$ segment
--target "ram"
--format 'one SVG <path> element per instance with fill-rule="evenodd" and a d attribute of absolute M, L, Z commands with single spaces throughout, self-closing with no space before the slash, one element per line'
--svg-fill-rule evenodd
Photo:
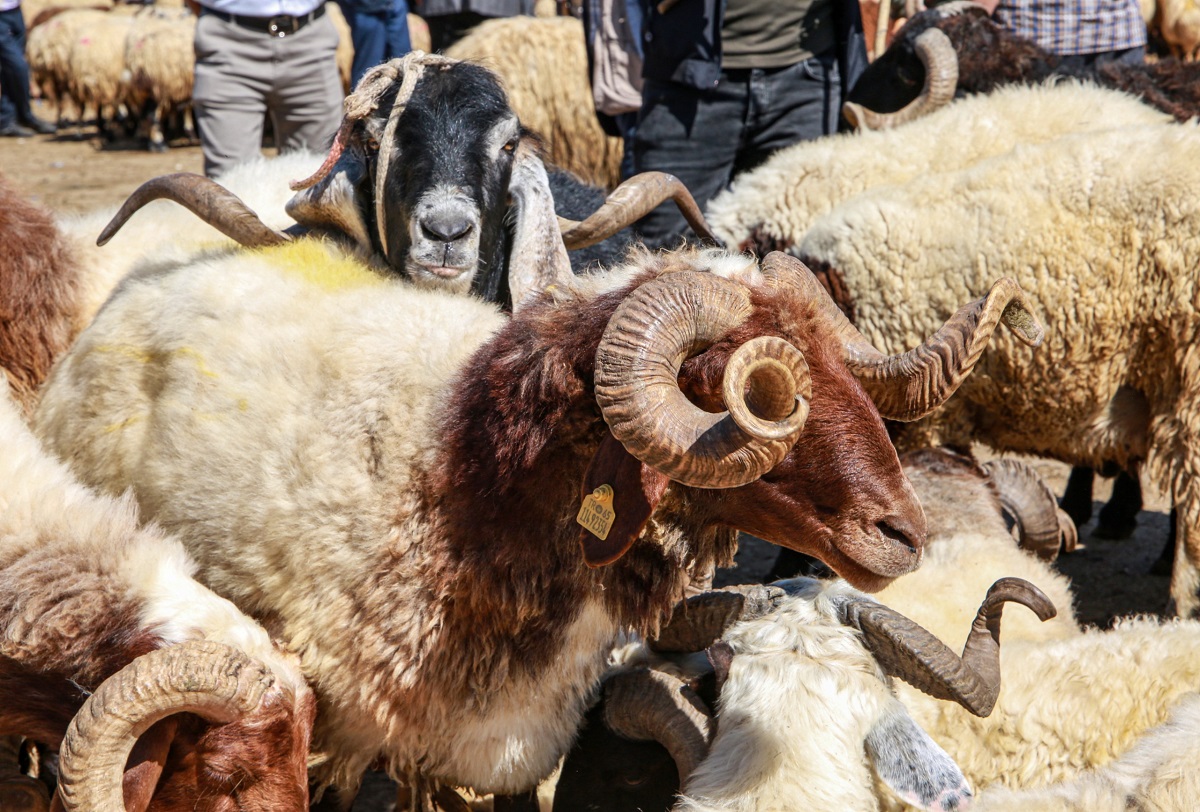
<path fill-rule="evenodd" d="M 845 597 L 845 585 L 800 579 L 757 589 L 788 593 L 753 611 L 729 612 L 730 595 L 715 593 L 691 600 L 694 630 L 681 648 L 707 645 L 719 637 L 733 658 L 712 657 L 724 670 L 713 743 L 683 760 L 686 792 L 682 809 L 774 808 L 765 794 L 787 780 L 793 805 L 856 810 L 892 809 L 903 805 L 875 780 L 861 755 L 864 745 L 879 778 L 893 786 L 906 770 L 880 770 L 878 750 L 867 731 L 877 728 L 882 709 L 891 708 L 911 746 L 897 745 L 884 753 L 916 758 L 915 770 L 931 770 L 925 730 L 942 747 L 977 793 L 973 809 L 1120 809 L 1131 799 L 1140 807 L 1183 812 L 1194 804 L 1194 770 L 1180 768 L 1196 756 L 1199 623 L 1192 621 L 1123 620 L 1110 631 L 1081 630 L 1072 618 L 1061 577 L 1008 542 L 992 482 L 974 462 L 955 454 L 932 450 L 904 456 L 905 469 L 926 510 L 930 526 L 927 557 L 920 570 L 899 578 L 878 594 L 880 619 L 905 617 L 951 646 L 984 632 L 979 613 L 965 598 L 979 584 L 1012 565 L 1059 595 L 1052 601 L 1028 592 L 1027 604 L 1045 619 L 1066 596 L 1066 615 L 1040 625 L 1026 612 L 1011 613 L 1005 621 L 1005 656 L 993 676 L 1000 685 L 991 714 L 981 718 L 906 685 L 887 690 L 870 666 L 848 667 L 859 654 L 875 658 L 884 671 L 893 671 L 894 658 L 866 627 L 860 640 L 845 632 L 843 612 L 832 611 Z M 711 723 L 666 707 L 653 716 L 643 708 L 605 707 L 606 717 L 651 719 L 642 729 L 626 726 L 626 736 L 664 742 L 664 747 L 643 756 L 642 770 L 681 748 L 668 745 Z M 936 791 L 901 794 L 909 804 L 923 808 L 952 809 Z M 819 753 L 844 751 L 836 770 L 823 764 Z M 780 694 L 791 693 L 785 704 L 802 718 L 780 714 Z M 922 647 L 941 650 L 939 642 L 926 642 Z M 832 656 L 835 643 L 849 647 Z M 914 669 L 899 672 L 908 681 Z"/>
<path fill-rule="evenodd" d="M 48 457 L 24 424 L 0 380 L 0 612 L 0 736 L 21 735 L 61 750 L 59 789 L 67 810 L 246 810 L 301 809 L 307 804 L 306 758 L 315 702 L 294 658 L 276 648 L 261 626 L 195 581 L 195 566 L 178 541 L 152 527 L 142 527 L 132 499 L 101 497 L 78 483 L 58 461 Z M 34 809 L 45 809 L 46 787 L 26 779 L 12 778 L 0 783 L 0 792 L 24 793 Z M 135 756 L 122 779 L 131 750 Z"/>
<path fill-rule="evenodd" d="M 37 425 L 52 448 L 68 453 L 84 481 L 116 493 L 131 487 L 146 514 L 181 536 L 200 564 L 201 581 L 261 621 L 297 653 L 318 697 L 315 778 L 349 788 L 378 754 L 399 780 L 422 778 L 488 792 L 523 793 L 546 776 L 568 747 L 617 629 L 653 630 L 675 604 L 691 574 L 730 558 L 737 528 L 819 556 L 858 585 L 874 589 L 918 564 L 925 525 L 872 401 L 879 400 L 890 417 L 913 418 L 950 395 L 1001 318 L 1035 344 L 1041 331 L 1009 281 L 955 315 L 928 343 L 896 358 L 879 356 L 860 339 L 805 268 L 779 254 L 762 264 L 719 252 L 640 255 L 609 275 L 568 279 L 519 308 L 511 319 L 480 300 L 384 282 L 355 264 L 330 267 L 316 241 L 256 253 L 218 256 L 128 279 L 55 369 L 38 406 Z"/>
<path fill-rule="evenodd" d="M 369 70 L 345 104 L 347 113 L 324 164 L 311 177 L 296 183 L 286 211 L 306 230 L 338 235 L 366 260 L 416 283 L 464 293 L 471 289 L 488 299 L 512 306 L 533 289 L 571 273 L 566 249 L 594 244 L 671 196 L 701 236 L 711 238 L 700 212 L 677 179 L 661 173 L 646 173 L 613 193 L 607 206 L 582 223 L 558 223 L 537 138 L 521 126 L 496 75 L 482 66 L 415 52 Z M 134 193 L 100 237 L 103 243 L 146 202 L 163 196 L 179 201 L 247 248 L 281 244 L 290 237 L 258 222 L 252 210 L 201 177 L 183 174 L 154 179 Z M 538 280 L 509 275 L 512 268 L 538 268 Z"/>
<path fill-rule="evenodd" d="M 1063 77 L 1084 81 L 1137 96 L 1147 104 L 1183 122 L 1200 115 L 1200 65 L 1166 59 L 1144 64 L 1102 63 L 1080 68 L 1062 66 L 1061 58 L 993 21 L 984 8 L 971 1 L 947 3 L 913 16 L 897 34 L 889 49 L 865 71 L 854 87 L 844 111 L 850 121 L 872 128 L 895 126 L 927 113 L 956 95 L 989 93 L 1004 85 L 1038 83 Z M 932 83 L 938 86 L 934 98 L 924 98 L 923 90 Z M 1200 38 L 1200 28 L 1190 36 Z"/>

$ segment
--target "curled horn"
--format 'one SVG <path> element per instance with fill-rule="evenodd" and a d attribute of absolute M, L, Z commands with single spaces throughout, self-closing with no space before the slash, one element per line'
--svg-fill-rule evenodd
<path fill-rule="evenodd" d="M 870 110 L 855 102 L 846 102 L 843 106 L 843 115 L 854 128 L 871 130 L 890 129 L 922 117 L 946 105 L 953 99 L 958 79 L 958 57 L 949 39 L 939 28 L 929 28 L 915 39 L 915 50 L 925 69 L 925 83 L 918 97 L 900 110 L 892 113 L 880 113 Z"/>
<path fill-rule="evenodd" d="M 883 355 L 845 317 L 810 270 L 798 260 L 782 253 L 772 253 L 763 261 L 762 270 L 772 286 L 792 285 L 804 296 L 817 303 L 819 313 L 842 342 L 848 367 L 864 386 L 884 418 L 900 421 L 917 420 L 942 405 L 958 388 L 977 362 L 998 324 L 1003 321 L 1023 343 L 1035 347 L 1043 341 L 1044 331 L 1032 312 L 1027 296 L 1013 279 L 1005 277 L 996 282 L 986 296 L 959 309 L 937 332 L 918 347 L 897 355 Z"/>
<path fill-rule="evenodd" d="M 261 706 L 275 685 L 275 677 L 267 667 L 225 644 L 197 640 L 154 651 L 140 657 L 105 681 L 86 702 L 71 722 L 61 746 L 59 791 L 65 811 L 123 810 L 122 781 L 125 764 L 138 737 L 159 720 L 178 713 L 194 713 L 213 723 L 226 723 L 243 718 Z"/>
<path fill-rule="evenodd" d="M 595 383 L 596 399 L 613 434 L 635 458 L 681 484 L 709 488 L 737 487 L 757 479 L 781 461 L 798 439 L 806 420 L 811 396 L 811 380 L 802 353 L 784 340 L 772 337 L 753 338 L 733 353 L 725 369 L 724 394 L 731 411 L 711 414 L 692 404 L 679 388 L 678 377 L 681 362 L 711 345 L 747 318 L 751 311 L 749 291 L 740 284 L 706 273 L 687 271 L 663 275 L 642 285 L 627 296 L 611 317 L 597 349 Z"/>
<path fill-rule="evenodd" d="M 708 753 L 713 733 L 713 719 L 701 699 L 683 682 L 662 672 L 641 668 L 614 675 L 606 680 L 604 688 L 604 721 L 610 730 L 628 739 L 640 741 L 657 741 L 666 748 L 674 760 L 682 785 Z"/>
<path fill-rule="evenodd" d="M 994 707 L 1000 688 L 999 639 L 1001 618 L 1005 602 L 1012 601 L 1028 607 L 1044 622 L 1056 615 L 1054 606 L 1041 590 L 1023 579 L 1003 578 L 993 584 L 979 609 L 960 658 L 934 635 L 910 619 L 891 609 L 867 598 L 847 599 L 839 606 L 843 622 L 860 630 L 865 643 L 886 673 L 900 678 L 933 697 L 956 702 L 976 716 L 988 716 Z"/>
<path fill-rule="evenodd" d="M 1054 561 L 1064 544 L 1077 545 L 1077 533 L 1073 522 L 1059 510 L 1056 496 L 1032 467 L 1018 460 L 1001 459 L 985 462 L 984 467 L 997 489 L 1002 505 L 1016 522 L 1019 546 L 1046 561 Z"/>
<path fill-rule="evenodd" d="M 686 186 L 674 175 L 656 171 L 641 173 L 626 180 L 611 193 L 599 209 L 583 221 L 574 221 L 559 217 L 559 225 L 563 240 L 568 250 L 582 249 L 600 242 L 641 218 L 667 199 L 673 200 L 691 228 L 705 243 L 719 247 L 724 244 L 711 230 Z"/>
<path fill-rule="evenodd" d="M 251 248 L 271 246 L 288 242 L 288 236 L 269 227 L 234 194 L 210 179 L 193 173 L 175 173 L 154 178 L 144 183 L 130 195 L 116 214 L 104 228 L 97 240 L 97 245 L 104 246 L 138 209 L 153 201 L 165 198 L 184 206 L 218 231 L 242 245 Z"/>
<path fill-rule="evenodd" d="M 737 622 L 758 618 L 778 607 L 786 593 L 779 587 L 760 585 L 748 585 L 707 592 L 691 597 L 677 605 L 670 620 L 649 644 L 650 649 L 661 652 L 692 652 L 706 649 L 722 636 L 728 628 Z"/>

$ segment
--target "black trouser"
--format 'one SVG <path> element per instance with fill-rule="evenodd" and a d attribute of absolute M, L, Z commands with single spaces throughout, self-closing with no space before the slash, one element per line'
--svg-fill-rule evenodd
<path fill-rule="evenodd" d="M 30 95 L 30 74 L 25 55 L 26 31 L 21 9 L 17 8 L 0 13 L 0 128 L 6 128 L 18 123 L 27 123 L 33 119 Z"/>
<path fill-rule="evenodd" d="M 836 132 L 839 113 L 840 80 L 835 57 L 829 54 L 777 69 L 723 69 L 718 85 L 707 92 L 677 83 L 646 79 L 643 88 L 643 100 L 634 140 L 634 165 L 637 172 L 657 170 L 675 174 L 686 185 L 701 208 L 730 183 L 734 176 L 763 162 L 776 149 Z M 657 208 L 639 223 L 638 230 L 647 243 L 656 246 L 675 242 L 687 226 L 673 203 Z"/>

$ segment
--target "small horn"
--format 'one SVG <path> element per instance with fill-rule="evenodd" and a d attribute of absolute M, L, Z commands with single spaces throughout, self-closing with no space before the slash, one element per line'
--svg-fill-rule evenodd
<path fill-rule="evenodd" d="M 1004 322 L 1024 344 L 1035 347 L 1043 341 L 1044 331 L 1032 313 L 1029 299 L 1014 279 L 1005 277 L 995 283 L 985 297 L 961 308 L 932 336 L 921 345 L 907 352 L 889 356 L 882 354 L 849 322 L 810 270 L 800 260 L 775 251 L 762 262 L 762 271 L 772 286 L 791 285 L 803 296 L 819 304 L 818 312 L 842 342 L 847 365 L 867 390 L 883 417 L 899 421 L 917 420 L 943 404 L 957 389 L 974 367 L 999 323 Z"/>
<path fill-rule="evenodd" d="M 641 668 L 616 674 L 605 681 L 604 722 L 614 733 L 635 741 L 657 741 L 667 749 L 675 762 L 682 787 L 708 752 L 713 733 L 713 720 L 702 700 L 685 684 L 676 678 L 650 669 Z"/>
<path fill-rule="evenodd" d="M 854 102 L 846 102 L 843 106 L 843 115 L 855 129 L 879 130 L 893 128 L 925 116 L 953 101 L 958 79 L 958 57 L 949 39 L 939 28 L 929 28 L 918 36 L 915 41 L 916 52 L 925 69 L 925 82 L 919 96 L 899 111 L 888 113 L 878 113 Z"/>
<path fill-rule="evenodd" d="M 746 585 L 716 590 L 691 597 L 677 605 L 669 621 L 649 644 L 652 650 L 662 652 L 694 652 L 704 650 L 723 636 L 726 630 L 736 622 L 758 618 L 778 607 L 786 593 L 779 587 L 759 585 Z"/>
<path fill-rule="evenodd" d="M 687 271 L 668 274 L 647 282 L 629 294 L 613 314 L 599 344 L 596 357 L 595 389 L 597 401 L 614 436 L 634 457 L 681 484 L 707 488 L 736 487 L 757 479 L 781 461 L 800 436 L 811 395 L 811 382 L 800 351 L 785 342 L 749 342 L 732 355 L 725 373 L 735 378 L 726 384 L 725 395 L 736 401 L 746 399 L 740 387 L 750 384 L 751 396 L 745 405 L 734 406 L 740 414 L 705 412 L 689 402 L 677 383 L 680 365 L 689 356 L 702 351 L 750 316 L 751 308 L 748 289 L 737 283 L 706 273 Z M 794 387 L 790 394 L 781 394 L 781 387 L 789 380 Z M 778 419 L 789 401 L 793 412 Z M 745 421 L 752 431 L 747 431 L 738 421 Z"/>
<path fill-rule="evenodd" d="M 184 206 L 223 234 L 244 246 L 254 248 L 281 244 L 290 241 L 288 236 L 269 227 L 234 194 L 210 179 L 193 173 L 175 173 L 154 178 L 144 183 L 131 194 L 97 239 L 97 245 L 104 246 L 136 211 L 152 201 L 165 198 Z"/>
<path fill-rule="evenodd" d="M 275 687 L 275 677 L 268 668 L 228 645 L 206 641 L 194 641 L 151 652 L 138 658 L 105 681 L 84 704 L 67 729 L 60 751 L 59 793 L 66 811 L 123 810 L 122 781 L 126 761 L 139 736 L 157 721 L 174 714 L 189 712 L 215 723 L 229 723 L 256 711 Z"/>
<path fill-rule="evenodd" d="M 1032 467 L 1021 461 L 1010 459 L 998 459 L 985 463 L 984 467 L 997 489 L 1002 505 L 1016 523 L 1020 547 L 1047 561 L 1054 561 L 1063 545 L 1064 538 L 1077 537 L 1073 522 L 1067 519 L 1069 530 L 1062 526 L 1056 496 Z"/>
<path fill-rule="evenodd" d="M 645 172 L 634 176 L 619 185 L 606 199 L 599 209 L 583 221 L 574 221 L 559 217 L 559 225 L 563 240 L 568 250 L 582 249 L 600 242 L 640 219 L 666 200 L 673 200 L 694 232 L 707 244 L 723 248 L 723 243 L 710 229 L 693 197 L 684 184 L 674 175 L 661 172 Z"/>
<path fill-rule="evenodd" d="M 843 622 L 859 629 L 867 646 L 886 673 L 898 677 L 935 698 L 954 701 L 977 716 L 988 716 L 994 707 L 1000 687 L 999 642 L 1001 616 L 1005 602 L 1012 601 L 1029 607 L 1043 622 L 1055 616 L 1056 610 L 1045 594 L 1029 582 L 1016 578 L 1003 578 L 993 584 L 979 609 L 961 658 L 931 633 L 915 622 L 892 609 L 867 598 L 846 599 L 840 607 Z"/>

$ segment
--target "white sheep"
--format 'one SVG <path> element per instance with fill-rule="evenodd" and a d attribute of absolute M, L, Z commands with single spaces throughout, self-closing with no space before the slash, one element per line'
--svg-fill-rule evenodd
<path fill-rule="evenodd" d="M 152 106 L 149 125 L 149 147 L 153 152 L 166 150 L 163 121 L 176 113 L 184 117 L 184 130 L 190 138 L 194 136 L 191 108 L 195 61 L 193 45 L 196 17 L 182 8 L 177 14 L 161 10 L 154 14 L 137 15 L 125 39 L 124 63 L 128 74 L 127 84 L 130 104 L 136 115 L 144 115 L 147 104 Z"/>
<path fill-rule="evenodd" d="M 898 129 L 847 134 L 796 145 L 779 151 L 758 168 L 738 176 L 730 189 L 710 201 L 705 214 L 713 230 L 729 245 L 756 248 L 761 255 L 768 250 L 783 250 L 799 244 L 817 217 L 872 187 L 903 183 L 926 174 L 960 170 L 1024 144 L 1044 143 L 1069 133 L 1101 130 L 1131 124 L 1166 123 L 1170 116 L 1154 110 L 1132 96 L 1087 84 L 1064 81 L 1035 87 L 1009 86 L 985 96 L 969 97 Z"/>
<path fill-rule="evenodd" d="M 153 526 L 141 526 L 133 499 L 101 496 L 83 486 L 42 448 L 25 425 L 0 379 L 0 595 L 0 733 L 16 733 L 63 750 L 60 786 L 67 809 L 115 809 L 120 802 L 120 778 L 134 741 L 156 721 L 185 709 L 228 724 L 181 735 L 175 754 L 166 755 L 175 727 L 156 727 L 143 758 L 163 758 L 163 785 L 155 788 L 159 773 L 135 779 L 134 803 L 157 791 L 155 810 L 268 808 L 272 801 L 290 806 L 307 801 L 305 758 L 314 702 L 294 657 L 278 649 L 260 625 L 195 581 L 196 566 L 179 542 Z M 164 664 L 180 656 L 193 663 L 193 680 L 206 668 L 245 669 L 247 689 L 254 673 L 261 696 L 230 694 L 214 706 L 199 689 L 191 701 L 171 694 Z M 198 743 L 204 755 L 192 754 L 201 768 L 193 775 L 178 765 Z M 68 724 L 82 704 L 85 709 L 69 731 Z M 233 699 L 250 705 L 235 713 Z M 140 674 L 135 690 L 128 680 Z"/>
<path fill-rule="evenodd" d="M 842 305 L 878 346 L 902 347 L 924 329 L 907 308 L 916 300 L 941 313 L 1000 273 L 1010 273 L 1031 291 L 1050 326 L 1048 346 L 1034 356 L 1014 356 L 1004 341 L 982 356 L 981 370 L 948 408 L 927 420 L 903 428 L 896 440 L 907 447 L 946 443 L 961 447 L 975 439 L 1003 451 L 1049 456 L 1076 465 L 1144 463 L 1145 472 L 1179 509 L 1178 542 L 1170 593 L 1177 612 L 1188 617 L 1200 610 L 1200 423 L 1196 352 L 1200 315 L 1192 290 L 1196 256 L 1200 253 L 1200 205 L 1191 190 L 1200 182 L 1200 134 L 1194 125 L 1138 126 L 1069 136 L 1041 145 L 1026 145 L 962 171 L 914 179 L 905 184 L 867 191 L 817 220 L 794 252 L 836 282 Z"/>
<path fill-rule="evenodd" d="M 184 538 L 205 583 L 266 624 L 298 653 L 319 697 L 314 766 L 319 781 L 350 787 L 380 754 L 393 774 L 505 793 L 527 790 L 548 774 L 568 747 L 617 628 L 653 629 L 680 597 L 690 576 L 730 557 L 737 527 L 817 555 L 855 582 L 874 589 L 916 564 L 924 523 L 870 399 L 842 365 L 846 353 L 863 351 L 815 280 L 781 254 L 756 264 L 718 251 L 636 256 L 619 273 L 568 280 L 508 318 L 480 300 L 388 282 L 320 240 L 306 240 L 265 250 L 226 252 L 127 278 L 56 368 L 37 408 L 38 430 L 89 482 L 116 493 L 132 486 L 142 510 Z M 969 348 L 987 337 L 1000 310 L 1033 341 L 1036 336 L 1015 290 L 1003 281 L 989 299 L 971 304 L 927 344 L 900 358 L 881 358 L 863 378 L 875 399 L 896 388 L 917 386 L 932 399 L 909 404 L 922 411 L 948 395 L 966 371 L 957 360 L 972 353 L 939 343 L 966 330 Z M 636 386 L 648 378 L 676 382 L 711 408 L 727 402 L 747 429 L 660 386 Z M 703 349 L 703 358 L 675 370 L 679 358 Z M 747 385 L 757 414 L 739 405 Z M 626 342 L 640 360 L 624 364 Z"/>

